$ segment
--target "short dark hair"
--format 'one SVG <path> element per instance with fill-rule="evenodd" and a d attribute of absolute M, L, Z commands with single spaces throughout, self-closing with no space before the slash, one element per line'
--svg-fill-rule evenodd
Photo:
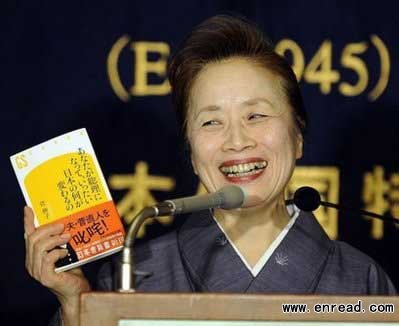
<path fill-rule="evenodd" d="M 217 15 L 206 20 L 197 26 L 186 38 L 171 58 L 168 65 L 168 75 L 172 90 L 172 101 L 177 115 L 177 119 L 182 133 L 186 136 L 186 122 L 189 98 L 192 85 L 199 73 L 207 64 L 235 57 L 240 57 L 252 60 L 281 78 L 281 85 L 289 103 L 294 111 L 296 125 L 303 136 L 307 125 L 307 117 L 298 83 L 293 71 L 285 59 L 276 53 L 272 44 L 257 26 L 244 18 L 227 15 Z"/>

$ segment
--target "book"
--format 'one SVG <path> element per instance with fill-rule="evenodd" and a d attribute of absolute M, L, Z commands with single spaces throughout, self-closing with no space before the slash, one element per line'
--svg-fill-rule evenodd
<path fill-rule="evenodd" d="M 64 233 L 69 233 L 71 237 L 70 241 L 63 247 L 68 249 L 68 255 L 56 262 L 56 271 L 61 272 L 109 255 L 121 250 L 123 246 L 125 233 L 119 214 L 113 201 L 86 130 L 82 128 L 62 135 L 25 150 L 10 157 L 11 162 L 27 205 L 32 208 L 35 216 L 34 221 L 36 227 L 55 222 L 64 224 Z"/>

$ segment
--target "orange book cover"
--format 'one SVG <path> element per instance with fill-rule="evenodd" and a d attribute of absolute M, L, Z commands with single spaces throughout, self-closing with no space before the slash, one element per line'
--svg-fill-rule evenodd
<path fill-rule="evenodd" d="M 71 233 L 71 239 L 66 246 L 69 252 L 67 256 L 56 263 L 56 272 L 64 271 L 114 253 L 122 249 L 125 235 L 124 228 L 111 196 L 88 135 L 86 129 L 78 129 L 25 150 L 10 157 L 11 162 L 28 206 L 32 207 L 35 215 L 35 227 L 49 223 L 58 222 L 64 223 L 64 233 Z"/>

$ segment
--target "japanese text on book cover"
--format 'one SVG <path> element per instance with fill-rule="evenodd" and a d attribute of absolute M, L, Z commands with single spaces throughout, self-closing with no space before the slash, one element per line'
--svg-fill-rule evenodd
<path fill-rule="evenodd" d="M 36 227 L 49 223 L 58 222 L 64 223 L 64 233 L 71 234 L 71 239 L 66 246 L 69 252 L 67 256 L 56 263 L 56 271 L 64 271 L 116 252 L 122 248 L 124 239 L 124 229 L 101 170 L 88 135 L 86 129 L 79 129 L 50 140 L 11 156 L 10 158 L 26 202 L 34 210 Z"/>

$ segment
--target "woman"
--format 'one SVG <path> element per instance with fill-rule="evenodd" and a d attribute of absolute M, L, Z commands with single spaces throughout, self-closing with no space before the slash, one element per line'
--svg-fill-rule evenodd
<path fill-rule="evenodd" d="M 284 190 L 292 175 L 296 160 L 303 155 L 303 137 L 307 121 L 297 81 L 289 65 L 277 55 L 258 29 L 246 21 L 228 16 L 216 16 L 202 23 L 188 37 L 170 63 L 169 70 L 173 101 L 187 141 L 194 170 L 209 193 L 213 192 L 228 184 L 238 184 L 247 190 L 248 199 L 242 208 L 230 211 L 219 210 L 205 211 L 189 216 L 180 229 L 148 242 L 138 247 L 136 260 L 138 269 L 149 272 L 152 276 L 137 281 L 138 289 L 144 291 L 184 291 L 345 294 L 395 294 L 395 289 L 382 269 L 368 257 L 346 244 L 329 240 L 313 215 L 301 212 L 296 207 L 285 207 Z M 90 290 L 90 286 L 80 269 L 58 274 L 54 273 L 54 263 L 67 253 L 62 249 L 52 249 L 70 240 L 62 235 L 63 225 L 50 225 L 34 229 L 31 209 L 25 208 L 25 226 L 27 248 L 26 265 L 31 275 L 54 292 L 61 303 L 61 316 L 65 325 L 77 323 L 79 293 Z M 106 264 L 99 275 L 99 288 L 112 289 L 112 267 Z"/>

